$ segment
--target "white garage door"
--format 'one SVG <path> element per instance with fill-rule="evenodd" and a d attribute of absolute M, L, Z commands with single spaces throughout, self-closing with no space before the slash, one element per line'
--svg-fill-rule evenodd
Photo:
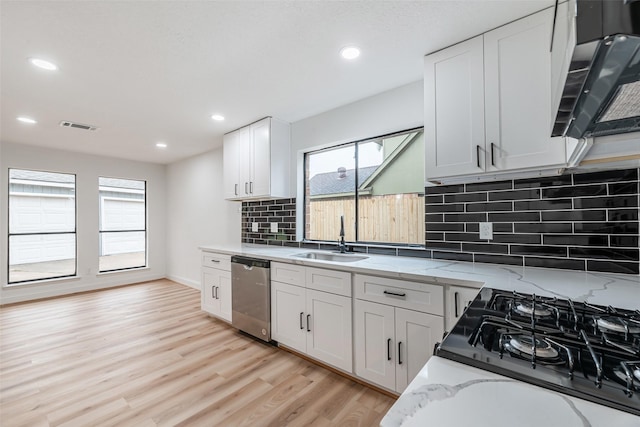
<path fill-rule="evenodd" d="M 30 233 L 63 232 L 75 232 L 75 198 L 67 196 L 25 195 L 10 195 L 9 234 Z M 11 265 L 37 262 L 52 261 L 75 258 L 75 234 L 55 234 L 53 235 L 41 235 L 11 236 L 9 259 Z"/>
<path fill-rule="evenodd" d="M 101 221 L 100 256 L 136 252 L 140 252 L 145 250 L 145 232 L 134 231 L 137 230 L 145 230 L 145 202 L 141 199 L 128 199 L 101 197 Z M 114 233 L 109 233 L 109 231 L 119 231 Z M 127 230 L 132 230 L 129 232 L 122 232 Z"/>

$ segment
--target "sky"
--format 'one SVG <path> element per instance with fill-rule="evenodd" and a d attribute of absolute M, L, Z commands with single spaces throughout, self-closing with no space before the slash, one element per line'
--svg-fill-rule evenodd
<path fill-rule="evenodd" d="M 344 167 L 347 169 L 354 169 L 355 165 L 354 159 L 355 149 L 353 145 L 348 145 L 343 147 L 314 154 L 310 158 L 309 168 L 310 174 L 310 178 L 319 173 L 332 172 L 337 172 L 339 167 Z M 383 151 L 380 144 L 372 142 L 360 143 L 358 148 L 359 154 L 359 168 L 374 166 L 381 164 L 383 159 Z"/>

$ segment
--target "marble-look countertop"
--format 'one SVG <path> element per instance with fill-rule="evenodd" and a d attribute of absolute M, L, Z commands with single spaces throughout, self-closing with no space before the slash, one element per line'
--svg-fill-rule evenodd
<path fill-rule="evenodd" d="M 640 417 L 594 403 L 555 392 L 533 385 L 435 356 L 433 355 L 381 421 L 380 427 L 472 426 L 493 427 L 538 427 L 542 426 L 583 427 L 640 427 Z"/>
<path fill-rule="evenodd" d="M 283 262 L 347 271 L 355 273 L 379 275 L 388 277 L 446 285 L 455 285 L 479 288 L 485 286 L 512 291 L 512 290 L 540 295 L 571 299 L 578 301 L 630 309 L 640 309 L 640 276 L 636 275 L 575 271 L 554 269 L 465 262 L 366 254 L 368 259 L 346 263 L 316 260 L 297 257 L 294 255 L 309 252 L 323 252 L 309 249 L 244 244 L 235 246 L 209 245 L 200 247 L 201 250 L 232 255 L 242 255 Z"/>

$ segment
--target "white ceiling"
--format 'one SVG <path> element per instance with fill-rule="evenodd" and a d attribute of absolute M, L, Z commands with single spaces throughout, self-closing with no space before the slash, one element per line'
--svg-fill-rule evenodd
<path fill-rule="evenodd" d="M 421 79 L 424 55 L 549 6 L 554 0 L 466 1 L 16 1 L 0 1 L 0 61 L 0 141 L 44 146 L 69 150 L 166 164 L 220 146 L 222 134 L 269 115 L 291 122 Z M 350 43 L 363 49 L 359 59 L 349 63 L 339 57 L 339 49 Z M 59 65 L 55 73 L 33 67 L 26 59 L 39 56 Z M 62 119 L 100 127 L 95 133 L 58 126 Z M 21 114 L 38 120 L 37 125 L 28 125 L 15 120 Z M 209 118 L 214 113 L 224 114 L 225 122 L 215 122 Z M 169 144 L 165 151 L 155 148 L 156 141 Z"/>

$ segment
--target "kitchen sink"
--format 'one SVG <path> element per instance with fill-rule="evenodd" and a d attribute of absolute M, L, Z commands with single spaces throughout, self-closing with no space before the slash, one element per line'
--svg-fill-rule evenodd
<path fill-rule="evenodd" d="M 369 258 L 366 256 L 334 253 L 312 252 L 306 252 L 293 255 L 293 256 L 302 258 L 318 260 L 337 262 L 353 262 L 363 260 Z"/>

